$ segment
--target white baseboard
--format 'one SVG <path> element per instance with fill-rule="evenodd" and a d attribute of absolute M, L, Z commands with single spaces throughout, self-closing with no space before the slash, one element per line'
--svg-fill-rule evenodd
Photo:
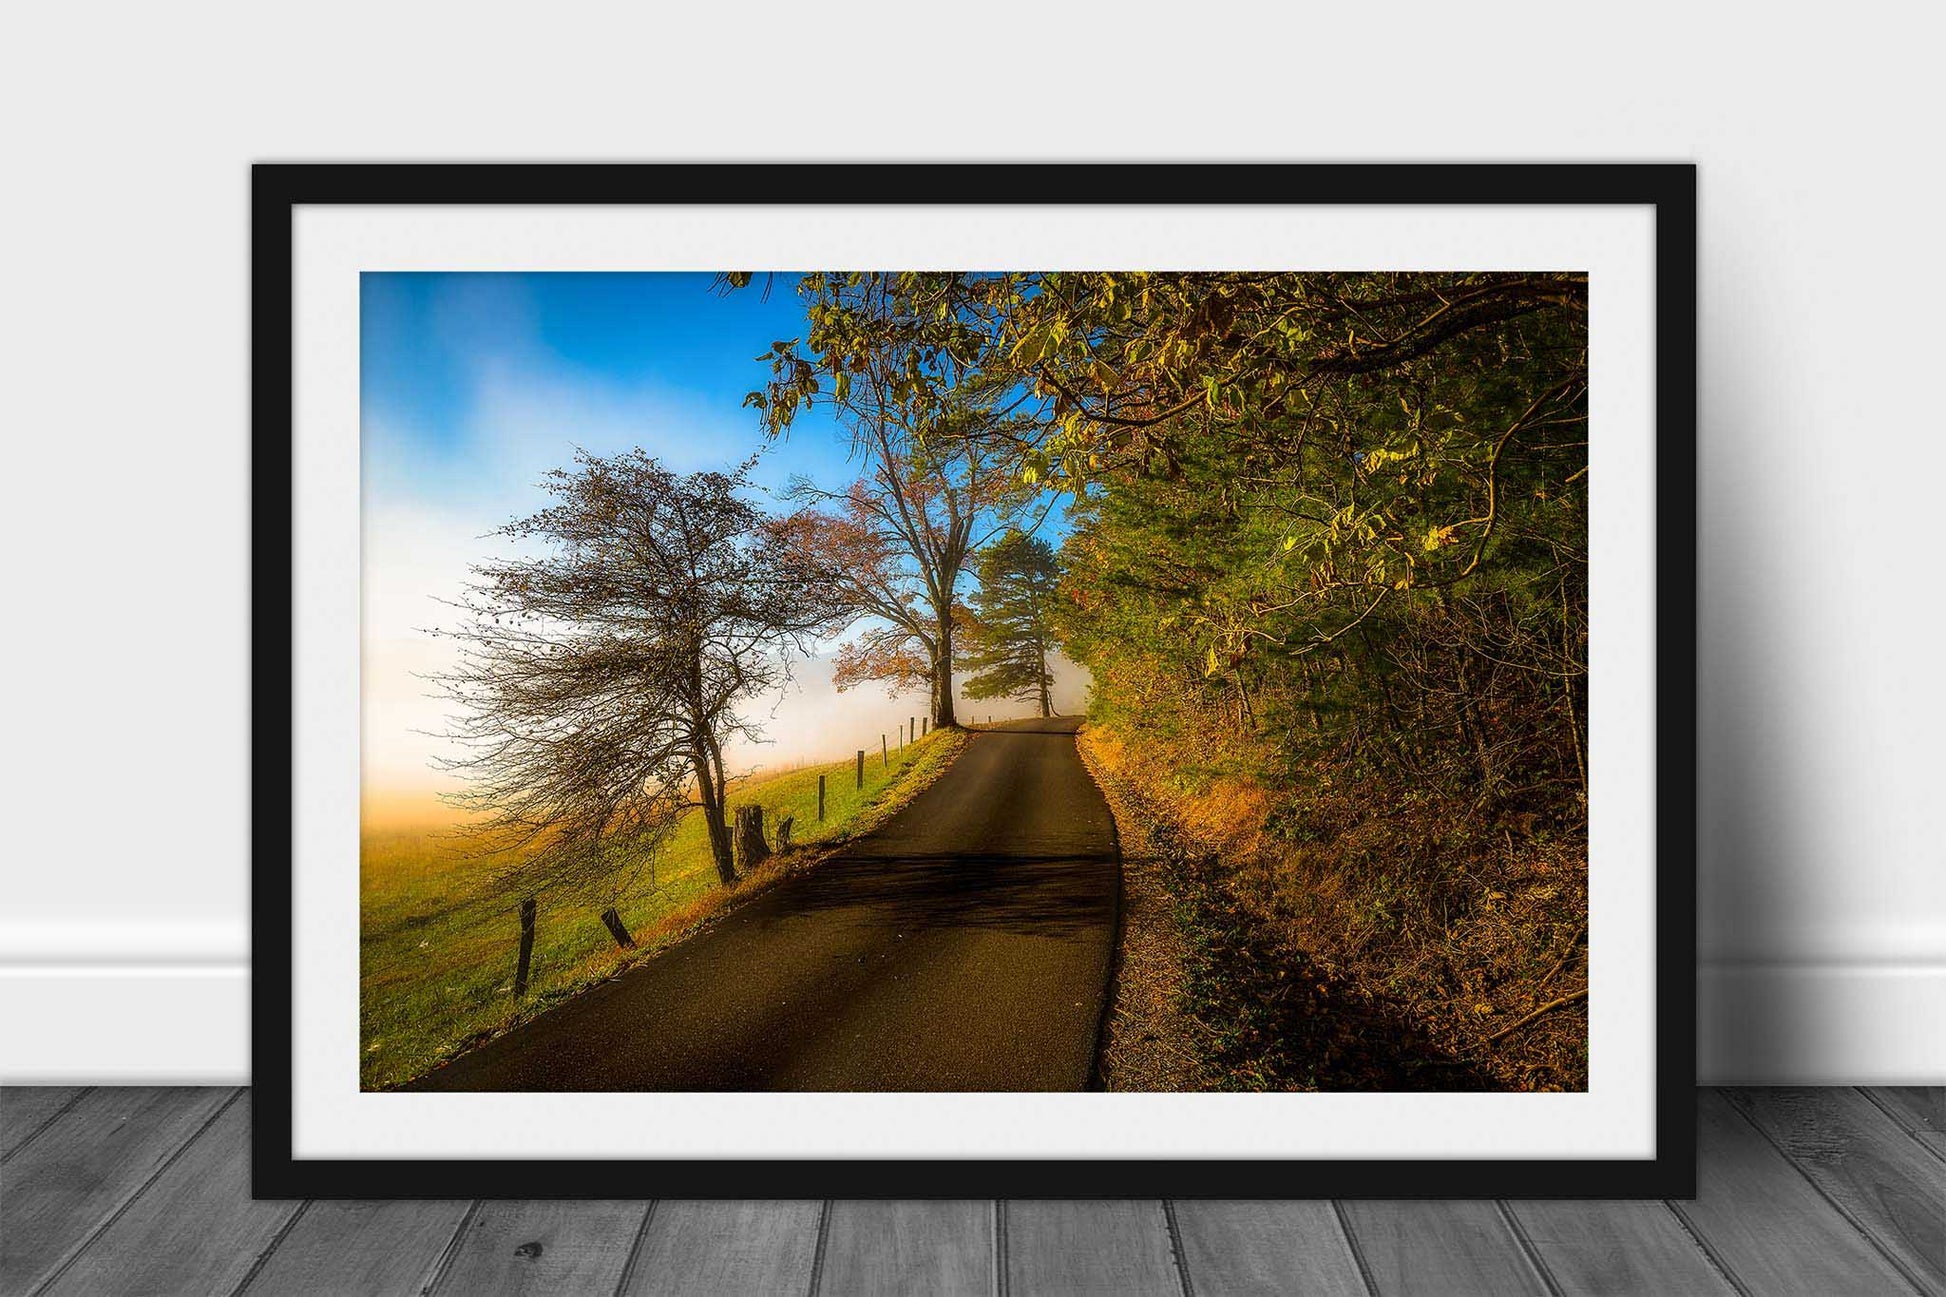
<path fill-rule="evenodd" d="M 0 968 L 52 967 L 221 966 L 247 967 L 250 953 L 249 926 L 241 917 L 226 919 L 167 918 L 137 919 L 108 917 L 77 919 L 0 917 Z"/>
<path fill-rule="evenodd" d="M 247 964 L 237 960 L 31 965 L 0 965 L 0 1084 L 244 1084 L 249 1080 L 249 981 Z M 1705 964 L 1699 971 L 1699 1079 L 1706 1084 L 1946 1084 L 1946 965 L 1740 964 Z"/>
<path fill-rule="evenodd" d="M 250 1004 L 248 967 L 243 964 L 164 963 L 147 965 L 0 966 L 0 1084 L 240 1084 L 249 1081 Z"/>
<path fill-rule="evenodd" d="M 1706 1084 L 1801 1085 L 1934 1085 L 1946 1083 L 1946 962 L 1896 963 L 1833 962 L 1814 963 L 1703 963 L 1698 978 L 1698 1078 Z"/>

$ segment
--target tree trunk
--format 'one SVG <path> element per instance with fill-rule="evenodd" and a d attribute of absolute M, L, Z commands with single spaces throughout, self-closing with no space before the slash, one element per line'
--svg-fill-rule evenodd
<path fill-rule="evenodd" d="M 938 652 L 934 662 L 933 701 L 932 727 L 939 728 L 956 725 L 953 690 L 953 652 L 952 627 L 949 618 L 941 618 L 938 633 Z"/>
<path fill-rule="evenodd" d="M 1046 659 L 1047 651 L 1045 639 L 1039 637 L 1038 632 L 1035 643 L 1039 671 L 1038 675 L 1039 697 L 1042 718 L 1047 718 L 1052 715 L 1049 676 Z"/>
<path fill-rule="evenodd" d="M 1239 699 L 1239 726 L 1253 732 L 1256 728 L 1256 717 L 1240 669 L 1232 672 Z"/>
<path fill-rule="evenodd" d="M 770 848 L 763 834 L 763 812 L 761 806 L 743 806 L 736 809 L 735 824 L 735 852 L 738 866 L 746 874 L 770 855 Z"/>
<path fill-rule="evenodd" d="M 1468 653 L 1463 649 L 1453 649 L 1452 654 L 1455 665 L 1462 734 L 1473 750 L 1479 774 L 1482 794 L 1494 787 L 1494 774 L 1488 737 L 1485 731 L 1484 720 L 1476 703 L 1473 682 L 1468 666 Z"/>
<path fill-rule="evenodd" d="M 725 822 L 725 811 L 707 751 L 698 745 L 695 755 L 698 789 L 713 859 L 722 884 L 727 887 L 737 881 L 730 832 Z"/>

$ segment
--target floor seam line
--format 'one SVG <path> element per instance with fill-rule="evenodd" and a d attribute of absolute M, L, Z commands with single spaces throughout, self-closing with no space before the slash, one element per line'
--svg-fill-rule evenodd
<path fill-rule="evenodd" d="M 313 1204 L 313 1200 L 306 1199 L 301 1202 L 280 1225 L 238 1282 L 230 1291 L 230 1297 L 240 1297 L 256 1279 L 301 1218 L 305 1216 Z"/>
<path fill-rule="evenodd" d="M 807 1297 L 818 1297 L 821 1288 L 828 1243 L 832 1201 L 827 1199 L 821 1202 L 816 1242 Z"/>
<path fill-rule="evenodd" d="M 1379 1289 L 1372 1275 L 1361 1245 L 1352 1227 L 1341 1200 L 1332 1199 L 1331 1205 L 1340 1229 L 1357 1271 L 1369 1297 L 1378 1297 Z"/>
<path fill-rule="evenodd" d="M 1874 1232 L 1866 1229 L 1860 1220 L 1838 1202 L 1812 1177 L 1793 1155 L 1780 1144 L 1739 1105 L 1718 1094 L 1721 1099 L 1763 1141 L 1781 1156 L 1796 1175 L 1847 1224 L 1869 1249 L 1881 1256 L 1912 1288 L 1919 1297 L 1927 1297 L 1928 1285 L 1915 1275 L 1879 1241 Z"/>
<path fill-rule="evenodd" d="M 183 1155 L 226 1112 L 247 1092 L 239 1086 L 203 1120 L 190 1135 L 179 1144 L 132 1193 L 107 1214 L 85 1238 L 60 1260 L 31 1291 L 34 1295 L 46 1291 L 122 1217 Z"/>
<path fill-rule="evenodd" d="M 1928 1155 L 1946 1163 L 1946 1144 L 1936 1145 L 1925 1138 L 1923 1133 L 1909 1125 L 1868 1087 L 1853 1087 L 1870 1103 L 1893 1122 L 1908 1139 Z"/>
<path fill-rule="evenodd" d="M 98 1086 L 83 1086 L 41 1122 L 13 1149 L 0 1156 L 0 1167 L 15 1158 Z"/>
<path fill-rule="evenodd" d="M 1517 1250 L 1532 1268 L 1551 1297 L 1562 1297 L 1564 1290 L 1534 1245 L 1506 1200 L 1498 1199 L 1495 1204 L 1506 1228 L 1515 1240 Z"/>
<path fill-rule="evenodd" d="M 648 1232 L 660 1206 L 661 1199 L 652 1199 L 636 1229 L 615 1286 L 613 1297 L 624 1297 L 639 1263 L 639 1257 Z"/>
<path fill-rule="evenodd" d="M 483 1207 L 482 1200 L 475 1199 L 469 1203 L 420 1287 L 420 1297 L 430 1297 L 443 1282 L 462 1246 L 467 1231 Z"/>
<path fill-rule="evenodd" d="M 1664 1200 L 1663 1204 L 1716 1269 L 1741 1297 L 1758 1297 L 1742 1280 L 1726 1257 L 1722 1256 L 1705 1238 L 1701 1229 L 1680 1207 L 1676 1201 Z"/>
<path fill-rule="evenodd" d="M 1181 1236 L 1180 1227 L 1173 1200 L 1164 1198 L 1161 1202 L 1172 1258 L 1183 1297 L 1196 1297 Z"/>

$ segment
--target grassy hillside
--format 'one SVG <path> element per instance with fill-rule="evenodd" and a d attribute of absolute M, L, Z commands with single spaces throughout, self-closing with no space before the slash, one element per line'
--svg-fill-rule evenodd
<path fill-rule="evenodd" d="M 496 886 L 497 865 L 479 858 L 477 844 L 454 832 L 459 821 L 441 804 L 428 802 L 415 808 L 394 804 L 370 809 L 361 838 L 361 1085 L 368 1089 L 389 1087 L 415 1077 L 469 1042 L 502 1029 L 665 945 L 733 897 L 768 882 L 774 868 L 727 891 L 717 883 L 701 816 L 692 812 L 663 854 L 617 907 L 639 947 L 633 952 L 618 949 L 597 917 L 604 901 L 541 894 L 529 992 L 518 1007 L 511 998 L 521 896 Z M 794 815 L 794 843 L 814 845 L 866 830 L 902 805 L 949 763 L 965 740 L 959 731 L 942 731 L 889 755 L 868 755 L 863 789 L 857 788 L 851 759 L 748 780 L 732 789 L 730 807 L 762 804 L 770 837 L 780 816 Z M 816 822 L 816 791 L 819 774 L 827 777 L 826 820 Z"/>

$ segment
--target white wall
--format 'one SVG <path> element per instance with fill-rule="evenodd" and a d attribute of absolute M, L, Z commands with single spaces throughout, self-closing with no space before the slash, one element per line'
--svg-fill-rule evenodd
<path fill-rule="evenodd" d="M 739 6 L 325 5 L 26 6 L 11 12 L 0 70 L 4 482 L 6 741 L 0 745 L 8 823 L 0 920 L 0 1076 L 238 1079 L 247 1071 L 247 163 L 261 159 L 1692 159 L 1702 164 L 1702 1053 L 1706 1080 L 1946 1080 L 1946 835 L 1939 830 L 1939 742 L 1946 720 L 1936 553 L 1946 449 L 1934 387 L 1946 278 L 1941 266 L 1935 8 L 1850 5 L 1814 23 L 1729 5 L 1177 7 L 1177 28 L 1140 22 L 1128 6 L 995 3 L 923 19 L 913 6 L 794 5 L 770 15 Z"/>

